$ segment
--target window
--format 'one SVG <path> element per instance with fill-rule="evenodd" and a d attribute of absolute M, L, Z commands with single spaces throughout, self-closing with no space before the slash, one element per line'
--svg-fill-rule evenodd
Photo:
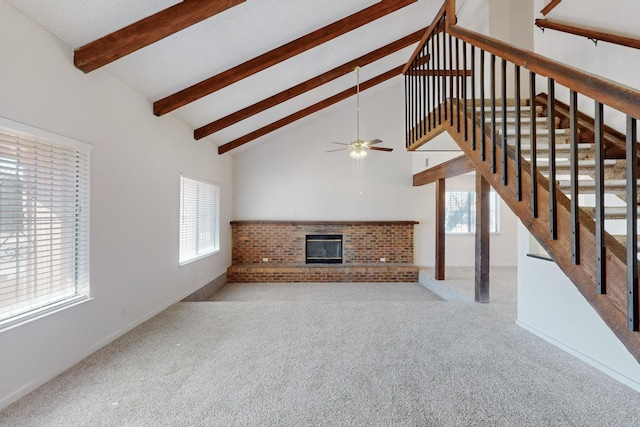
<path fill-rule="evenodd" d="M 88 298 L 89 292 L 89 145 L 3 119 L 0 122 L 0 328 L 7 327 Z"/>
<path fill-rule="evenodd" d="M 446 192 L 445 197 L 446 201 L 445 214 L 445 228 L 447 233 L 455 234 L 458 233 L 475 233 L 476 209 L 475 196 L 476 192 Z M 495 192 L 491 191 L 489 195 L 490 215 L 490 232 L 494 233 L 498 233 L 499 204 L 499 200 Z"/>
<path fill-rule="evenodd" d="M 203 257 L 219 250 L 219 189 L 217 185 L 180 176 L 180 238 L 179 263 L 182 265 Z"/>

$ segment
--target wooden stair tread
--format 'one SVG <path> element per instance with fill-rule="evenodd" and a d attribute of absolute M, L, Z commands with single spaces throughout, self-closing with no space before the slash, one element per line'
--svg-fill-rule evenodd
<path fill-rule="evenodd" d="M 582 159 L 578 161 L 578 167 L 584 169 L 591 168 L 589 169 L 594 169 L 596 165 L 595 159 Z M 565 170 L 571 167 L 571 163 L 569 159 L 555 159 L 556 169 L 561 169 Z M 538 168 L 545 170 L 549 168 L 549 160 L 544 158 L 537 158 L 537 164 Z M 615 166 L 617 162 L 616 160 L 606 159 L 603 163 L 605 167 L 610 166 Z"/>
<path fill-rule="evenodd" d="M 555 133 L 556 137 L 560 136 L 562 137 L 566 136 L 570 136 L 570 133 L 568 129 L 555 129 Z M 537 138 L 544 137 L 548 137 L 549 132 L 549 128 L 542 128 L 538 127 L 536 128 L 542 131 L 536 133 Z M 507 127 L 506 137 L 516 137 L 516 129 L 512 127 Z M 521 129 L 521 136 L 530 136 L 530 128 L 524 125 Z M 502 129 L 498 128 L 496 131 L 498 135 L 502 135 Z"/>
<path fill-rule="evenodd" d="M 627 184 L 626 180 L 622 179 L 610 179 L 605 181 L 605 188 L 626 188 Z M 579 188 L 595 188 L 595 180 L 587 179 L 581 179 L 583 180 L 578 180 Z M 570 180 L 561 179 L 557 181 L 559 187 L 564 188 L 568 188 L 571 184 Z M 640 179 L 637 180 L 638 185 L 640 185 Z"/>
<path fill-rule="evenodd" d="M 557 153 L 566 153 L 570 152 L 571 144 L 561 143 L 555 145 L 555 149 Z M 577 146 L 578 151 L 587 151 L 592 150 L 594 144 L 586 143 L 578 143 Z M 542 152 L 547 152 L 549 149 L 549 143 L 540 143 L 536 145 L 537 151 Z M 531 152 L 531 144 L 521 144 L 521 152 Z M 514 146 L 516 144 L 513 144 L 508 141 L 510 145 Z"/>
<path fill-rule="evenodd" d="M 614 235 L 613 237 L 626 248 L 627 244 L 627 235 Z M 639 238 L 637 242 L 638 250 L 640 250 L 640 240 Z"/>
<path fill-rule="evenodd" d="M 605 219 L 626 219 L 627 215 L 627 206 L 604 206 L 604 213 Z M 595 217 L 595 207 L 590 206 L 586 207 L 582 206 L 581 208 L 592 217 Z M 636 209 L 640 214 L 640 206 Z"/>
<path fill-rule="evenodd" d="M 546 117 L 539 117 L 535 116 L 535 121 L 539 126 L 543 125 L 546 127 L 548 120 Z M 521 121 L 527 123 L 527 126 L 530 126 L 531 121 L 531 117 L 527 114 L 525 117 L 521 116 Z M 505 118 L 508 124 L 515 124 L 515 116 Z M 497 114 L 496 118 L 496 122 L 502 123 L 502 116 Z M 480 113 L 476 115 L 480 118 Z M 527 112 L 528 114 L 528 109 Z M 486 118 L 486 113 L 485 116 Z"/>

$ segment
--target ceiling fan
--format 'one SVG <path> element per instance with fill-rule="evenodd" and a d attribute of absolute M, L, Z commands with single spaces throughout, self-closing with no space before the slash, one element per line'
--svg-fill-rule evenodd
<path fill-rule="evenodd" d="M 357 125 L 357 132 L 356 139 L 350 143 L 332 142 L 334 144 L 344 145 L 346 147 L 333 150 L 329 150 L 326 152 L 332 152 L 346 150 L 350 150 L 349 154 L 351 158 L 359 160 L 367 156 L 368 150 L 390 152 L 394 150 L 392 148 L 378 147 L 374 147 L 373 145 L 383 142 L 379 139 L 375 139 L 368 141 L 364 141 L 360 139 L 360 90 L 359 79 L 360 67 L 355 68 L 357 79 L 356 94 L 357 106 L 356 110 L 357 120 L 356 127 Z"/>

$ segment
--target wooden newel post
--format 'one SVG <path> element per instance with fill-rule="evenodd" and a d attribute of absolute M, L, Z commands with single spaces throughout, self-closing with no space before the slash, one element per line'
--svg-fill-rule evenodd
<path fill-rule="evenodd" d="M 490 246 L 490 186 L 487 180 L 476 170 L 476 219 L 475 242 L 475 302 L 488 303 L 490 298 L 490 276 L 489 278 Z"/>
<path fill-rule="evenodd" d="M 456 1 L 454 0 L 446 0 L 446 22 L 447 26 L 451 25 L 455 25 L 457 23 L 456 14 Z"/>

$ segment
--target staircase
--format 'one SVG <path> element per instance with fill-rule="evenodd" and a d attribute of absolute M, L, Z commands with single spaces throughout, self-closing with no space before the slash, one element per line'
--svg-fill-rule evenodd
<path fill-rule="evenodd" d="M 604 159 L 604 207 L 605 231 L 610 234 L 625 247 L 627 239 L 626 231 L 627 211 L 626 195 L 627 185 L 625 178 L 626 161 L 619 159 Z M 549 178 L 550 155 L 549 150 L 549 122 L 543 107 L 537 106 L 535 120 L 532 120 L 528 110 L 521 115 L 521 157 L 530 164 L 533 155 L 531 141 L 532 123 L 535 123 L 537 140 L 534 147 L 537 165 L 537 169 L 545 178 Z M 576 143 L 577 159 L 578 191 L 580 197 L 578 206 L 594 220 L 596 211 L 595 200 L 596 179 L 595 174 L 596 164 L 594 142 Z M 571 160 L 570 128 L 560 128 L 562 121 L 557 117 L 553 125 L 555 136 L 555 163 L 557 188 L 565 194 L 567 198 L 571 198 Z M 506 131 L 506 141 L 509 149 L 515 151 L 516 133 L 515 107 L 510 105 L 507 109 Z M 502 139 L 502 117 L 496 117 L 496 138 Z M 528 99 L 520 108 L 527 109 L 530 102 Z M 490 112 L 485 112 L 485 123 L 490 119 Z M 476 118 L 481 121 L 480 113 L 476 107 Z"/>
<path fill-rule="evenodd" d="M 460 117 L 461 124 L 466 123 L 468 131 L 465 139 L 464 124 L 457 130 L 458 109 L 447 106 L 450 100 L 438 108 L 454 110 L 450 119 L 455 124 L 444 125 L 447 131 L 476 166 L 477 172 L 481 173 L 547 252 L 635 357 L 640 360 L 640 333 L 629 327 L 627 281 L 627 229 L 628 225 L 627 196 L 626 161 L 619 159 L 602 159 L 602 172 L 597 171 L 598 165 L 595 143 L 575 143 L 575 162 L 571 161 L 572 153 L 567 129 L 557 128 L 557 120 L 553 120 L 554 145 L 550 143 L 548 119 L 540 107 L 535 108 L 535 144 L 532 144 L 530 107 L 522 102 L 519 122 L 508 117 L 515 114 L 516 106 L 507 107 L 505 126 L 500 118 L 496 117 L 495 125 L 491 124 L 490 111 L 484 113 L 485 125 L 476 105 L 463 100 L 451 101 L 458 104 L 467 103 L 467 114 Z M 596 193 L 598 173 L 602 173 L 603 196 L 599 199 Z M 597 200 L 602 204 L 602 231 L 598 233 Z M 578 196 L 576 206 L 572 206 L 572 177 L 573 173 Z M 471 126 L 476 126 L 476 149 L 471 148 Z M 516 124 L 520 123 L 520 156 L 517 155 Z M 636 238 L 633 256 L 638 257 L 638 247 Z M 506 148 L 507 155 L 503 156 L 502 145 Z M 599 264 L 596 254 L 602 253 Z M 530 167 L 535 162 L 534 173 Z M 572 171 L 571 164 L 578 166 Z"/>
<path fill-rule="evenodd" d="M 446 1 L 405 68 L 407 150 L 415 150 L 443 131 L 448 132 L 485 180 L 490 184 L 636 359 L 640 362 L 640 298 L 638 290 L 638 194 L 636 124 L 640 114 L 640 93 L 520 49 L 455 25 L 454 2 Z M 626 133 L 622 134 L 604 126 L 604 105 L 626 119 Z M 578 111 L 579 96 L 595 100 L 593 115 Z M 569 94 L 569 105 L 556 100 L 556 87 L 563 87 Z M 546 89 L 537 91 L 537 85 Z"/>

